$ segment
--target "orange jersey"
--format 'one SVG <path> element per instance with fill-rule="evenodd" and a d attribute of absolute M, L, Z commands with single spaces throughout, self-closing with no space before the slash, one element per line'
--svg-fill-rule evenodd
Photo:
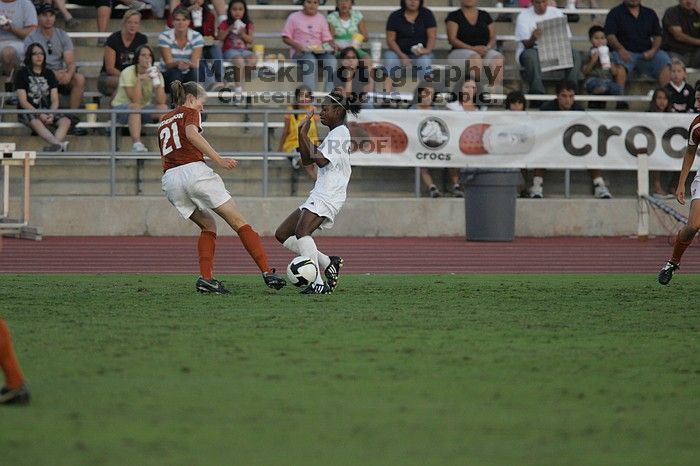
<path fill-rule="evenodd" d="M 164 172 L 171 168 L 194 162 L 204 161 L 204 154 L 194 146 L 188 139 L 186 133 L 186 127 L 189 125 L 195 125 L 199 132 L 202 133 L 201 122 L 201 115 L 197 110 L 182 106 L 179 106 L 161 117 L 158 129 L 159 148 L 161 153 Z"/>
<path fill-rule="evenodd" d="M 694 118 L 689 128 L 689 132 L 688 145 L 692 146 L 696 146 L 700 145 L 700 114 Z"/>

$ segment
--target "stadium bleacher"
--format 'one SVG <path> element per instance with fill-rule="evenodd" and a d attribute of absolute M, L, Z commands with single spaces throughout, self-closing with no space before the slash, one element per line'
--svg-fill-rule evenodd
<path fill-rule="evenodd" d="M 117 133 L 114 144 L 108 136 L 109 120 L 107 113 L 99 115 L 97 123 L 80 123 L 82 127 L 92 129 L 96 137 L 83 138 L 69 137 L 71 153 L 65 154 L 39 154 L 42 161 L 35 169 L 33 189 L 39 194 L 110 194 L 112 190 L 104 182 L 110 178 L 103 173 L 111 167 L 103 160 L 89 160 L 90 154 L 109 151 L 112 147 L 129 148 L 128 136 Z M 252 117 L 243 110 L 239 113 L 209 114 L 207 134 L 214 146 L 228 154 L 234 145 L 237 152 L 255 154 L 262 150 L 261 143 L 265 140 L 269 148 L 276 147 L 282 113 L 269 114 L 269 133 L 263 130 L 262 115 Z M 81 71 L 87 78 L 85 101 L 100 102 L 100 108 L 109 109 L 109 101 L 97 92 L 97 79 L 102 62 L 103 48 L 96 46 L 97 38 L 108 35 L 96 31 L 94 7 L 71 3 L 66 6 L 82 21 L 82 32 L 69 32 L 76 47 L 76 55 Z M 368 196 L 407 196 L 414 192 L 413 169 L 385 169 L 357 167 L 351 189 Z M 289 48 L 282 42 L 279 32 L 289 12 L 300 8 L 285 1 L 280 0 L 274 5 L 248 5 L 256 30 L 256 43 L 265 44 L 266 54 L 287 54 Z M 143 164 L 121 159 L 117 164 L 118 194 L 160 194 L 160 168 L 153 151 Z M 383 40 L 386 17 L 398 7 L 398 3 L 384 0 L 363 0 L 353 7 L 364 12 L 371 40 Z M 521 89 L 522 81 L 518 68 L 513 64 L 515 47 L 512 22 L 496 22 L 499 44 L 506 57 L 505 90 Z M 597 10 L 563 10 L 580 15 L 580 21 L 571 24 L 575 49 L 588 50 L 587 29 L 594 23 L 601 24 L 608 9 L 619 2 L 605 0 Z M 44 143 L 37 137 L 27 137 L 29 132 L 5 106 L 0 115 L 0 126 L 4 137 L 22 139 L 23 149 L 40 151 Z M 626 96 L 616 98 L 612 96 L 578 96 L 579 100 L 627 100 L 632 110 L 646 110 L 649 91 L 655 86 L 651 80 L 639 79 L 631 82 Z M 238 172 L 236 191 L 242 194 L 259 195 L 263 169 L 256 157 L 251 157 Z M 289 182 L 293 177 L 286 161 L 273 161 L 269 167 L 270 195 L 289 195 Z M 426 4 L 435 14 L 438 24 L 438 43 L 435 53 L 437 59 L 445 58 L 450 48 L 444 33 L 444 17 L 455 8 L 448 0 L 442 0 L 436 4 Z M 288 82 L 268 82 L 255 80 L 245 86 L 249 93 L 272 91 L 292 93 L 295 84 Z M 164 20 L 143 19 L 140 30 L 149 37 L 149 43 L 156 48 L 158 34 L 164 29 Z M 209 105 L 228 108 L 280 108 L 279 103 L 265 104 L 258 101 L 243 106 L 233 107 L 231 103 L 210 99 Z M 625 175 L 612 175 L 612 184 L 626 187 L 616 193 L 633 192 L 634 180 L 624 181 Z M 481 4 L 492 15 L 515 12 L 519 9 L 498 9 Z M 120 28 L 119 7 L 110 23 L 110 31 L 116 31 Z M 408 97 L 413 90 L 415 83 L 408 82 L 398 90 Z M 151 151 L 155 150 L 155 139 L 147 136 L 146 141 Z M 12 95 L 0 92 L 0 107 Z M 645 2 L 649 6 L 657 6 L 657 12 L 661 14 L 666 5 L 660 1 L 658 6 Z M 555 179 L 550 183 L 552 195 L 558 193 L 554 187 L 559 181 Z M 699 77 L 697 70 L 691 70 L 690 83 Z M 546 82 L 549 93 L 553 91 L 554 80 Z M 320 10 L 331 10 L 335 7 L 329 3 Z M 63 27 L 63 20 L 59 19 L 56 26 Z M 148 134 L 152 130 L 146 125 L 144 129 Z M 554 98 L 549 94 L 540 98 Z"/>

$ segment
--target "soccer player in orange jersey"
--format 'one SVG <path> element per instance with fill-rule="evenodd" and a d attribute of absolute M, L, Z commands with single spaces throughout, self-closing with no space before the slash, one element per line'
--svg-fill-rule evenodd
<path fill-rule="evenodd" d="M 238 235 L 245 248 L 259 267 L 266 285 L 278 290 L 285 286 L 285 280 L 274 274 L 275 270 L 269 267 L 266 253 L 258 233 L 247 223 L 226 189 L 220 176 L 204 163 L 204 155 L 221 168 L 231 170 L 237 166 L 237 161 L 230 158 L 222 158 L 201 134 L 201 114 L 207 96 L 203 87 L 195 82 L 174 81 L 171 86 L 172 96 L 177 107 L 161 117 L 158 129 L 159 144 L 163 166 L 162 189 L 170 202 L 180 213 L 201 228 L 198 246 L 200 276 L 196 283 L 198 292 L 222 294 L 229 293 L 222 283 L 213 277 L 213 261 L 217 234 L 215 219 L 207 209 L 212 210 L 227 222 Z"/>
<path fill-rule="evenodd" d="M 0 391 L 0 404 L 27 404 L 30 400 L 30 393 L 26 385 L 21 371 L 12 347 L 11 335 L 7 326 L 4 321 L 0 318 L 0 367 L 4 374 L 5 382 Z"/>
<path fill-rule="evenodd" d="M 700 228 L 700 172 L 698 172 L 691 184 L 691 199 L 690 211 L 687 225 L 681 229 L 676 238 L 671 258 L 666 263 L 659 273 L 658 278 L 659 283 L 666 285 L 671 281 L 674 271 L 678 270 L 682 255 L 692 242 Z M 685 184 L 690 170 L 693 164 L 700 141 L 700 115 L 695 117 L 690 126 L 688 143 L 685 152 L 677 189 L 675 194 L 679 203 L 685 206 Z M 700 112 L 700 84 L 696 84 L 695 91 L 695 108 Z"/>

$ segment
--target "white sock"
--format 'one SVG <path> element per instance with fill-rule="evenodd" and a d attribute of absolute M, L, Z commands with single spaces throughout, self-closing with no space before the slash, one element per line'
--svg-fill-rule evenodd
<path fill-rule="evenodd" d="M 306 236 L 297 239 L 297 242 L 301 255 L 311 258 L 317 266 L 317 269 L 319 264 L 318 257 L 318 251 L 315 242 L 311 236 Z M 324 284 L 320 270 L 316 277 L 315 284 Z"/>
<path fill-rule="evenodd" d="M 605 183 L 603 177 L 597 177 L 592 180 L 593 185 L 600 186 L 605 186 Z"/>
<path fill-rule="evenodd" d="M 321 269 L 325 270 L 330 264 L 330 258 L 326 255 L 320 251 L 317 251 L 318 255 L 319 264 L 321 268 Z"/>
<path fill-rule="evenodd" d="M 542 186 L 543 182 L 543 177 L 539 176 L 534 176 L 533 179 L 533 186 Z"/>
<path fill-rule="evenodd" d="M 284 247 L 293 252 L 297 254 L 301 254 L 297 238 L 294 236 L 290 236 L 283 244 Z M 321 270 L 325 270 L 330 264 L 330 258 L 322 252 L 317 250 L 318 258 L 319 265 Z"/>
<path fill-rule="evenodd" d="M 283 246 L 292 252 L 293 252 L 299 255 L 301 254 L 300 251 L 298 241 L 296 237 L 295 236 L 291 236 L 284 241 Z"/>

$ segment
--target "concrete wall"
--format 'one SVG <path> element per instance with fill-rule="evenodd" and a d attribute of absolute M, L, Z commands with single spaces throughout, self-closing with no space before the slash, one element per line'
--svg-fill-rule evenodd
<path fill-rule="evenodd" d="M 196 234 L 198 230 L 191 222 L 182 219 L 174 208 L 162 197 L 81 197 L 36 197 L 32 199 L 32 224 L 41 227 L 44 235 L 126 235 L 179 236 Z M 464 201 L 460 199 L 373 199 L 351 198 L 344 207 L 336 221 L 334 228 L 323 233 L 327 235 L 358 236 L 452 236 L 465 234 Z M 637 234 L 637 205 L 636 199 L 597 200 L 593 199 L 547 199 L 541 200 L 517 199 L 516 236 L 608 236 Z M 263 235 L 272 235 L 280 222 L 302 202 L 303 198 L 240 198 L 235 200 L 249 222 Z M 666 234 L 653 211 L 651 217 L 651 234 Z M 20 212 L 18 203 L 14 203 L 12 213 Z M 222 223 L 219 231 L 227 231 Z M 680 211 L 687 215 L 687 206 Z"/>

